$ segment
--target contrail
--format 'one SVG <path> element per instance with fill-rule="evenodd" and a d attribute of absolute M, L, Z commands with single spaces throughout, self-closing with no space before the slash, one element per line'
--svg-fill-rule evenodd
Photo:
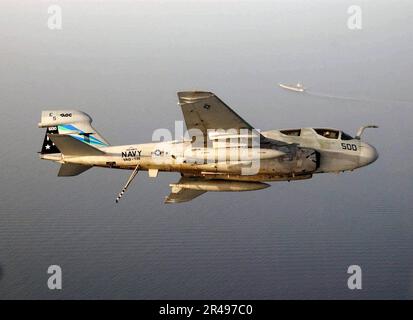
<path fill-rule="evenodd" d="M 348 96 L 344 96 L 331 94 L 309 90 L 307 90 L 303 93 L 307 93 L 309 95 L 322 98 L 333 99 L 345 100 L 361 102 L 365 102 L 386 103 L 398 103 L 413 104 L 413 101 L 405 100 L 382 99 L 362 98 Z"/>

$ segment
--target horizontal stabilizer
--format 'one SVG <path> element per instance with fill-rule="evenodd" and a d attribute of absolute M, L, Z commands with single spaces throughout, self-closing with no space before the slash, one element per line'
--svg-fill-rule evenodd
<path fill-rule="evenodd" d="M 106 154 L 104 152 L 81 141 L 69 135 L 61 134 L 48 134 L 48 136 L 58 148 L 64 156 L 93 156 Z"/>
<path fill-rule="evenodd" d="M 41 122 L 37 125 L 40 127 L 53 128 L 53 133 L 62 134 L 78 134 L 83 136 L 88 144 L 98 147 L 105 147 L 109 145 L 107 141 L 95 130 L 91 124 L 92 122 L 92 118 L 84 112 L 76 110 L 51 110 L 47 111 L 42 111 L 41 118 Z"/>
<path fill-rule="evenodd" d="M 78 175 L 87 170 L 91 168 L 92 166 L 81 165 L 77 164 L 62 164 L 58 173 L 58 176 L 74 176 Z"/>

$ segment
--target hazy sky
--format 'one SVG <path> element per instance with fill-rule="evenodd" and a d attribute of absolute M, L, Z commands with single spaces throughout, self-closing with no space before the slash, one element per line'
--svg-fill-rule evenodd
<path fill-rule="evenodd" d="M 409 1 L 304 1 L 9 1 L 0 2 L 0 140 L 1 144 L 0 225 L 0 298 L 397 298 L 413 298 L 412 137 L 413 95 L 411 88 L 413 81 L 413 3 Z M 45 131 L 36 127 L 42 110 L 69 108 L 83 110 L 93 117 L 95 126 L 111 144 L 148 142 L 156 128 L 173 128 L 175 120 L 183 119 L 175 97 L 178 90 L 212 90 L 250 123 L 263 130 L 307 126 L 326 126 L 340 128 L 352 134 L 363 124 L 378 124 L 381 129 L 366 131 L 364 139 L 378 148 L 381 158 L 371 166 L 343 175 L 318 175 L 308 181 L 289 183 L 273 183 L 271 188 L 251 193 L 208 193 L 187 204 L 165 206 L 162 201 L 169 192 L 169 183 L 179 180 L 179 174 L 162 174 L 154 181 L 141 172 L 119 206 L 113 202 L 130 172 L 94 168 L 74 178 L 57 178 L 58 165 L 37 159 Z M 57 293 L 46 289 L 47 267 L 52 264 L 62 265 L 65 289 Z M 365 284 L 359 293 L 347 290 L 347 267 L 352 264 L 362 265 Z M 298 81 L 324 96 L 291 94 L 278 88 L 278 82 L 293 83 Z M 49 30 L 47 7 L 57 3 L 62 9 L 62 30 Z M 348 30 L 349 5 L 359 5 L 362 9 L 362 30 Z M 360 101 L 336 98 L 351 97 Z"/>

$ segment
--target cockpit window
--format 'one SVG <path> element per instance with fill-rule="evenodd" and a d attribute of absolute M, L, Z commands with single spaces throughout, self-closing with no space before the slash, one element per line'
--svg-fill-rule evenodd
<path fill-rule="evenodd" d="M 341 139 L 344 140 L 353 140 L 354 138 L 344 132 L 342 132 L 341 135 Z"/>
<path fill-rule="evenodd" d="M 326 138 L 333 139 L 338 139 L 339 133 L 339 131 L 330 129 L 313 129 L 317 132 L 316 133 Z"/>
<path fill-rule="evenodd" d="M 301 129 L 294 129 L 290 130 L 281 130 L 280 132 L 286 135 L 291 136 L 300 136 L 301 132 Z"/>

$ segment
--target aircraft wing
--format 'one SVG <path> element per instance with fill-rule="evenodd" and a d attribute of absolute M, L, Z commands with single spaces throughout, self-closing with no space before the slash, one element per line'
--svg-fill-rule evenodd
<path fill-rule="evenodd" d="M 195 91 L 177 92 L 179 101 L 185 121 L 187 129 L 197 129 L 201 131 L 205 139 L 208 139 L 208 129 L 217 130 L 221 129 L 226 130 L 235 129 L 239 131 L 241 129 L 246 129 L 250 130 L 259 136 L 262 144 L 271 140 L 272 145 L 286 145 L 286 143 L 266 138 L 257 132 L 258 131 L 242 118 L 212 92 Z"/>
<path fill-rule="evenodd" d="M 172 189 L 172 191 L 169 196 L 165 198 L 165 203 L 178 203 L 191 201 L 193 199 L 203 194 L 208 191 L 199 190 L 185 189 L 184 188 L 174 193 Z"/>
<path fill-rule="evenodd" d="M 178 97 L 182 110 L 186 124 L 188 130 L 194 128 L 201 130 L 206 135 L 208 129 L 222 129 L 226 130 L 231 129 L 248 129 L 253 130 L 253 127 L 244 120 L 212 92 L 192 91 L 188 91 L 186 92 L 178 92 Z"/>
<path fill-rule="evenodd" d="M 197 181 L 197 179 L 189 179 L 186 177 L 181 177 L 181 179 L 176 183 L 170 184 L 171 190 L 171 192 L 169 196 L 165 198 L 165 203 L 178 203 L 190 201 L 208 191 L 203 190 L 200 190 L 185 188 L 185 184 L 189 181 Z M 201 181 L 203 180 L 202 178 Z"/>

